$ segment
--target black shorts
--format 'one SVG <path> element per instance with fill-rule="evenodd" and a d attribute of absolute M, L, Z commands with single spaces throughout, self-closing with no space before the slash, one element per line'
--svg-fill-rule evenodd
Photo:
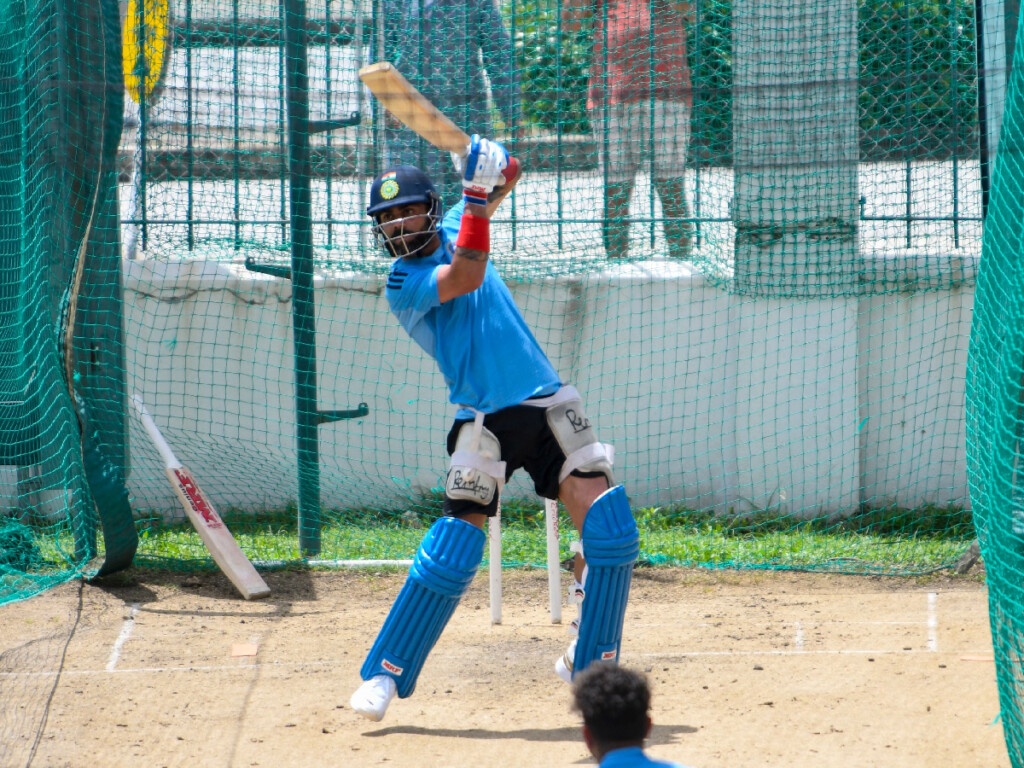
<path fill-rule="evenodd" d="M 516 405 L 484 416 L 483 424 L 500 441 L 500 459 L 506 463 L 506 483 L 518 468 L 524 468 L 533 480 L 536 493 L 543 498 L 557 499 L 559 494 L 559 476 L 566 457 L 547 421 L 546 408 L 526 405 Z M 469 500 L 449 498 L 446 493 L 443 510 L 445 515 L 452 516 L 482 512 L 490 517 L 497 513 L 498 493 L 486 507 Z M 447 437 L 447 449 L 449 456 L 454 452 L 458 434 L 463 425 L 472 423 L 473 419 L 456 419 Z M 570 474 L 582 477 L 605 476 L 600 472 L 586 472 L 577 470 Z"/>

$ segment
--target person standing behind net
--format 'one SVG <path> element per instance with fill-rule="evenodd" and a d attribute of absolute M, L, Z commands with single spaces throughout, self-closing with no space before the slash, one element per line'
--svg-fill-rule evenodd
<path fill-rule="evenodd" d="M 438 108 L 468 134 L 493 135 L 492 102 L 500 114 L 508 131 L 514 130 L 520 119 L 520 85 L 511 42 L 495 0 L 384 0 L 384 56 Z M 386 118 L 385 166 L 412 165 L 424 171 L 440 189 L 443 204 L 448 211 L 462 198 L 461 179 L 451 164 L 448 153 L 433 146 L 396 121 Z M 493 101 L 488 98 L 488 80 Z"/>
<path fill-rule="evenodd" d="M 432 182 L 420 169 L 404 165 L 384 173 L 371 184 L 368 210 L 376 238 L 395 259 L 384 292 L 391 309 L 412 339 L 436 360 L 457 413 L 446 442 L 450 460 L 444 493 L 443 516 L 434 523 L 420 544 L 408 576 L 361 669 L 362 684 L 351 697 L 352 709 L 370 719 L 381 720 L 395 694 L 404 699 L 413 693 L 420 670 L 478 569 L 485 544 L 484 522 L 497 511 L 502 486 L 520 466 L 529 473 L 540 496 L 561 499 L 579 533 L 588 565 L 587 592 L 567 674 L 583 669 L 595 660 L 617 660 L 633 566 L 639 551 L 639 535 L 623 486 L 613 484 L 610 449 L 598 441 L 575 388 L 563 384 L 533 335 L 490 259 L 490 217 L 519 177 L 518 164 L 501 145 L 474 135 L 464 154 L 453 157 L 463 179 L 464 199 L 440 221 L 440 200 Z"/>
<path fill-rule="evenodd" d="M 693 6 L 678 0 L 562 0 L 564 28 L 572 32 L 587 24 L 593 31 L 588 100 L 592 129 L 600 147 L 605 179 L 604 195 L 603 238 L 608 257 L 627 257 L 629 250 L 629 203 L 637 172 L 653 168 L 653 182 L 662 206 L 669 256 L 688 259 L 692 242 L 692 225 L 688 218 L 684 179 L 692 106 L 691 76 L 687 60 L 686 28 Z"/>
<path fill-rule="evenodd" d="M 590 666 L 576 677 L 573 684 L 573 708 L 583 716 L 582 734 L 586 746 L 602 768 L 686 768 L 680 764 L 655 760 L 644 754 L 643 745 L 651 730 L 650 704 L 651 694 L 646 678 L 641 674 L 611 663 L 598 663 Z"/>

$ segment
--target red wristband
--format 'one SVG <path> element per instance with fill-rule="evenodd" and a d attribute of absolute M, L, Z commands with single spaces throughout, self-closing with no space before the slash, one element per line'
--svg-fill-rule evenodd
<path fill-rule="evenodd" d="M 460 228 L 455 246 L 488 253 L 490 249 L 489 228 L 489 219 L 464 212 L 461 219 Z"/>

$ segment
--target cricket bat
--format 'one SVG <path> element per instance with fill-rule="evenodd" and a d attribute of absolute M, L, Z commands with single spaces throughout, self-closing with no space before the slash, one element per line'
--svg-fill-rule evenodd
<path fill-rule="evenodd" d="M 362 67 L 358 73 L 360 79 L 387 110 L 396 118 L 435 147 L 451 152 L 464 153 L 470 142 L 470 137 L 457 126 L 411 84 L 390 62 L 382 61 Z M 508 181 L 518 176 L 519 164 L 516 158 L 510 157 L 508 167 L 502 173 Z"/>
<path fill-rule="evenodd" d="M 212 504 L 198 485 L 189 469 L 180 463 L 159 430 L 140 397 L 135 393 L 132 400 L 142 423 L 165 463 L 165 472 L 189 519 L 220 569 L 247 600 L 265 597 L 270 594 L 270 589 L 242 551 Z"/>

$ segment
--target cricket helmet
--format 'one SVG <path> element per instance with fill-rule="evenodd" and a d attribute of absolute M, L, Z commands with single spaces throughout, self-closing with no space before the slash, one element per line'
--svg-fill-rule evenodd
<path fill-rule="evenodd" d="M 427 175 L 414 166 L 402 165 L 382 173 L 373 181 L 370 191 L 370 200 L 366 212 L 369 216 L 374 217 L 382 211 L 393 206 L 419 202 L 432 205 L 435 201 L 439 202 L 440 197 L 433 183 Z"/>
<path fill-rule="evenodd" d="M 428 255 L 426 250 L 438 232 L 441 215 L 440 195 L 427 175 L 414 166 L 403 165 L 384 172 L 373 181 L 370 191 L 370 200 L 366 212 L 374 221 L 372 231 L 375 238 L 387 252 L 396 257 L 415 257 Z M 424 229 L 406 232 L 406 222 L 420 218 L 416 216 L 398 220 L 400 226 L 395 230 L 393 221 L 387 224 L 392 230 L 390 235 L 384 230 L 379 215 L 391 207 L 420 203 L 427 205 L 427 224 Z"/>

